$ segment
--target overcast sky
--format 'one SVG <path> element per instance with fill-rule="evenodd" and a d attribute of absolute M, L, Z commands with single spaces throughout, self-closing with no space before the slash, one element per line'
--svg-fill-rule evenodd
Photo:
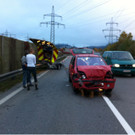
<path fill-rule="evenodd" d="M 43 14 L 48 14 L 52 12 L 52 7 L 54 4 L 54 9 L 56 14 L 62 16 L 62 20 L 56 16 L 55 21 L 60 23 L 65 24 L 65 29 L 61 26 L 55 28 L 55 43 L 64 43 L 80 47 L 85 46 L 93 46 L 104 45 L 108 44 L 108 38 L 103 37 L 109 34 L 109 31 L 101 31 L 104 29 L 110 29 L 110 24 L 106 25 L 106 23 L 111 21 L 112 17 L 114 22 L 118 23 L 118 26 L 114 24 L 113 27 L 115 29 L 119 29 L 122 31 L 126 31 L 127 33 L 132 32 L 134 40 L 135 38 L 135 0 L 0 0 L 0 34 L 4 34 L 7 30 L 11 36 L 15 37 L 15 38 L 23 40 L 27 40 L 27 36 L 31 38 L 36 38 L 41 39 L 50 40 L 50 26 L 42 25 L 40 28 L 40 22 L 52 21 L 50 17 L 46 17 L 43 19 Z M 114 34 L 119 36 L 120 32 L 115 31 Z"/>

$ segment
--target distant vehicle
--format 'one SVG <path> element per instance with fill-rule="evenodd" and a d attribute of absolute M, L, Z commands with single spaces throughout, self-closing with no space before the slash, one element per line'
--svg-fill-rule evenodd
<path fill-rule="evenodd" d="M 73 48 L 75 49 L 71 49 L 71 52 L 73 56 L 80 54 L 94 54 L 94 50 L 87 48 Z"/>
<path fill-rule="evenodd" d="M 97 55 L 91 54 L 78 54 L 80 55 L 73 56 L 70 63 L 69 68 L 69 81 L 72 82 L 73 88 L 75 92 L 78 92 L 83 89 L 84 93 L 88 93 L 92 91 L 97 92 L 101 92 L 101 91 L 105 93 L 106 94 L 110 94 L 113 88 L 114 88 L 115 82 L 116 81 L 113 77 L 113 74 L 111 70 L 111 66 L 107 65 L 103 59 L 103 58 Z"/>
<path fill-rule="evenodd" d="M 126 51 L 106 51 L 102 54 L 104 55 L 102 56 L 108 65 L 112 65 L 112 72 L 116 75 L 121 75 L 130 74 L 134 76 L 135 76 L 135 61 L 132 56 L 130 52 Z"/>
<path fill-rule="evenodd" d="M 94 52 L 95 55 L 97 55 L 101 56 L 102 55 L 98 52 Z"/>
<path fill-rule="evenodd" d="M 36 39 L 30 38 L 30 39 L 36 46 L 37 47 L 38 61 L 43 64 L 47 64 L 50 68 L 53 68 L 60 69 L 62 65 L 60 64 L 62 63 L 57 63 L 56 60 L 58 56 L 58 50 L 55 46 L 55 45 L 48 41 Z"/>

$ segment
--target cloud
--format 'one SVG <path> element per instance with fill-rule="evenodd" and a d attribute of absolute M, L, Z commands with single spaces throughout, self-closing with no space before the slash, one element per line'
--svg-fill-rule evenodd
<path fill-rule="evenodd" d="M 36 38 L 49 40 L 50 36 L 50 26 L 46 27 L 46 25 L 39 26 L 40 22 L 52 21 L 50 15 L 43 19 L 43 14 L 48 14 L 52 12 L 52 5 L 54 5 L 55 13 L 62 16 L 63 20 L 56 17 L 55 21 L 66 25 L 66 28 L 64 30 L 61 26 L 58 29 L 56 25 L 55 31 L 56 43 L 58 42 L 65 43 L 81 45 L 93 44 L 97 45 L 102 44 L 107 44 L 107 40 L 104 37 L 104 35 L 101 30 L 107 28 L 106 22 L 110 22 L 111 17 L 114 17 L 114 21 L 119 23 L 120 28 L 124 30 L 124 27 L 128 27 L 125 29 L 130 32 L 134 33 L 134 24 L 132 23 L 130 28 L 127 23 L 132 22 L 135 15 L 133 6 L 135 2 L 132 0 L 104 0 L 98 1 L 100 0 L 91 0 L 93 1 L 85 0 L 47 0 L 40 0 L 36 1 L 30 0 L 0 0 L 0 23 L 1 21 L 0 29 L 0 33 L 4 33 L 7 29 L 10 33 L 16 34 L 16 38 L 24 37 L 25 40 L 28 33 L 30 37 L 31 36 Z M 105 33 L 108 34 L 110 33 Z"/>

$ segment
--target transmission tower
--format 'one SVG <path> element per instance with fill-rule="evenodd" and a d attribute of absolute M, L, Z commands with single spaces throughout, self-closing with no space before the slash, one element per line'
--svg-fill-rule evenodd
<path fill-rule="evenodd" d="M 52 6 L 52 13 L 47 14 L 43 14 L 45 15 L 43 16 L 45 20 L 45 16 L 50 16 L 51 17 L 51 21 L 45 22 L 40 22 L 40 27 L 42 24 L 46 24 L 47 26 L 50 25 L 50 43 L 51 41 L 54 45 L 55 43 L 55 26 L 56 24 L 59 28 L 60 25 L 63 25 L 65 28 L 65 25 L 58 22 L 55 22 L 55 17 L 60 17 L 62 20 L 62 16 L 60 16 L 56 14 L 55 15 L 54 6 Z"/>
<path fill-rule="evenodd" d="M 121 32 L 120 31 L 122 30 L 114 28 L 114 25 L 118 26 L 118 23 L 114 22 L 113 23 L 113 18 L 111 18 L 111 21 L 106 23 L 106 25 L 110 25 L 110 28 L 104 29 L 101 31 L 105 32 L 103 31 L 108 31 L 109 33 L 109 35 L 105 35 L 105 38 L 107 38 L 108 36 L 109 40 L 109 44 L 113 44 L 114 39 L 114 37 L 117 41 L 118 37 L 115 33 L 114 35 L 114 30 L 116 34 L 117 31 Z"/>

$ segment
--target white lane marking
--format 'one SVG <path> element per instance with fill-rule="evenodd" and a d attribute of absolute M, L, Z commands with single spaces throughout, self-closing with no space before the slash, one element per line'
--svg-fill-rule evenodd
<path fill-rule="evenodd" d="M 1 105 L 7 101 L 18 93 L 24 89 L 25 88 L 21 87 L 19 88 L 13 92 L 11 93 L 7 96 L 0 100 L 0 105 Z M 43 73 L 36 77 L 38 78 L 38 79 L 45 75 L 45 74 L 49 72 L 49 70 Z M 67 57 L 63 60 L 65 61 L 67 58 Z M 34 79 L 32 79 L 32 82 L 34 82 Z"/>
<path fill-rule="evenodd" d="M 45 74 L 49 72 L 49 70 L 41 74 L 37 77 L 38 79 L 45 75 Z"/>
<path fill-rule="evenodd" d="M 4 98 L 0 100 L 0 105 L 1 105 L 7 101 L 14 96 L 24 89 L 25 88 L 21 87 L 19 88 L 5 97 Z M 40 78 L 48 72 L 49 72 L 49 70 L 45 72 L 38 76 L 37 78 Z M 33 83 L 33 80 L 32 81 Z"/>
<path fill-rule="evenodd" d="M 14 96 L 18 93 L 23 90 L 23 87 L 21 87 L 19 88 L 7 96 L 0 100 L 0 105 L 1 105 Z"/>
<path fill-rule="evenodd" d="M 109 99 L 110 98 L 105 97 L 107 96 L 102 96 L 105 101 L 109 107 L 112 111 L 113 113 L 116 117 L 120 123 L 127 133 L 128 134 L 134 134 L 135 135 L 135 132 L 134 131 L 126 121 L 122 115 L 120 113 Z"/>
<path fill-rule="evenodd" d="M 66 61 L 67 60 L 69 56 L 67 57 L 63 60 L 62 59 L 62 63 Z"/>

